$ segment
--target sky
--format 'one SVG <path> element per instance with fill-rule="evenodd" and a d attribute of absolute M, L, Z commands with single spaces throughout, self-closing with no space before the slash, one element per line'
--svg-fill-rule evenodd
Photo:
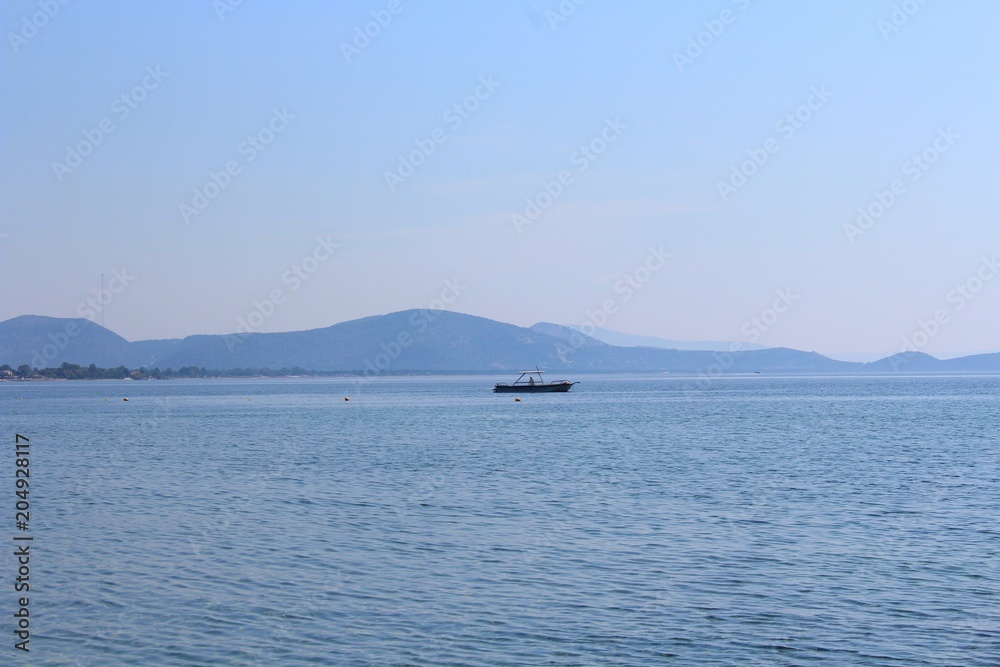
<path fill-rule="evenodd" d="M 26 314 L 90 318 L 131 340 L 250 330 L 266 332 L 308 329 L 410 308 L 443 308 L 525 326 L 544 321 L 682 340 L 720 340 L 790 347 L 848 359 L 872 358 L 912 349 L 944 358 L 1000 350 L 1000 190 L 996 183 L 1000 145 L 1000 2 L 879 0 L 645 2 L 522 0 L 516 2 L 187 0 L 74 2 L 9 0 L 0 5 L 3 32 L 0 175 L 0 320 Z"/>

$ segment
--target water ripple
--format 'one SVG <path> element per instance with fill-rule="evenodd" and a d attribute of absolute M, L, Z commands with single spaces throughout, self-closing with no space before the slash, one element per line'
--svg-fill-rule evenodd
<path fill-rule="evenodd" d="M 1000 665 L 1000 455 L 999 378 L 745 378 L 713 381 L 707 389 L 683 379 L 591 377 L 569 394 L 510 401 L 491 395 L 481 379 L 449 378 L 374 381 L 348 405 L 338 380 L 129 383 L 129 404 L 104 402 L 116 383 L 40 383 L 0 387 L 0 421 L 9 433 L 33 427 L 33 511 L 38 511 L 31 661 L 31 665 L 689 665 Z"/>

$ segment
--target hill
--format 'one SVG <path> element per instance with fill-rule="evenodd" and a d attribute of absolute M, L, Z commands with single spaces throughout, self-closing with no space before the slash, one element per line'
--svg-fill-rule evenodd
<path fill-rule="evenodd" d="M 682 350 L 725 351 L 732 349 L 735 344 L 742 350 L 755 350 L 766 349 L 766 346 L 750 342 L 740 343 L 721 341 L 681 341 L 624 333 L 597 327 L 593 327 L 591 337 L 596 340 L 611 345 L 625 347 L 651 347 Z M 572 325 L 567 328 L 582 332 L 584 327 L 578 325 Z"/>
<path fill-rule="evenodd" d="M 898 355 L 867 364 L 834 360 L 815 353 L 780 347 L 734 351 L 689 350 L 614 346 L 564 326 L 544 322 L 525 328 L 480 317 L 446 311 L 410 310 L 352 320 L 319 329 L 293 332 L 190 336 L 186 338 L 130 342 L 88 320 L 23 315 L 0 323 L 0 362 L 16 367 L 23 363 L 38 368 L 58 366 L 64 362 L 83 365 L 174 368 L 193 366 L 222 370 L 241 368 L 302 368 L 312 371 L 387 373 L 426 372 L 509 372 L 537 366 L 554 371 L 597 372 L 762 373 L 860 373 L 1000 371 L 1000 353 L 942 361 L 921 353 Z"/>
<path fill-rule="evenodd" d="M 65 361 L 86 365 L 92 363 L 108 367 L 121 365 L 128 356 L 130 344 L 126 339 L 86 319 L 80 318 L 58 318 L 30 315 L 26 315 L 0 322 L 0 360 L 13 366 L 24 364 L 39 368 L 58 365 Z"/>

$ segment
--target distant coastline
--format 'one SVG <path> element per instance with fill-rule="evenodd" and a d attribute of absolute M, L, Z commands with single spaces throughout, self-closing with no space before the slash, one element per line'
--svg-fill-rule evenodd
<path fill-rule="evenodd" d="M 243 333 L 224 335 L 194 335 L 181 339 L 130 341 L 86 319 L 24 315 L 0 323 L 0 363 L 9 364 L 0 378 L 99 379 L 161 379 L 177 377 L 373 376 L 504 373 L 537 367 L 548 371 L 566 373 L 663 373 L 697 374 L 707 377 L 747 373 L 786 374 L 1000 373 L 1000 352 L 940 360 L 917 349 L 902 349 L 897 353 L 872 362 L 839 361 L 817 353 L 787 348 L 748 349 L 746 342 L 725 342 L 725 349 L 699 350 L 609 344 L 570 327 L 541 322 L 527 328 L 452 311 L 409 310 L 343 322 L 321 329 L 274 333 Z M 724 344 L 705 340 L 708 345 Z"/>
<path fill-rule="evenodd" d="M 7 364 L 0 365 L 0 383 L 86 381 L 108 380 L 133 381 L 189 379 L 283 379 L 306 378 L 375 378 L 449 376 L 480 376 L 495 375 L 496 371 L 485 370 L 451 371 L 402 370 L 371 373 L 364 370 L 348 371 L 312 371 L 300 368 L 284 368 L 275 370 L 258 368 L 238 368 L 223 370 L 187 367 L 178 370 L 151 368 L 128 369 L 124 367 L 98 368 L 92 364 L 87 367 L 65 363 L 57 368 L 33 369 L 13 369 Z M 982 370 L 950 371 L 946 370 L 894 371 L 882 373 L 867 371 L 836 371 L 832 372 L 792 370 L 766 372 L 735 372 L 719 376 L 728 378 L 751 377 L 837 377 L 930 376 L 1000 376 L 1000 371 Z M 697 373 L 661 371 L 585 371 L 578 375 L 621 375 L 641 377 L 653 375 L 671 376 L 679 378 L 699 377 Z"/>
<path fill-rule="evenodd" d="M 175 371 L 171 368 L 164 369 L 141 367 L 137 369 L 130 369 L 124 366 L 112 368 L 101 368 L 92 363 L 86 367 L 65 362 L 58 367 L 38 369 L 23 364 L 16 369 L 7 364 L 0 365 L 0 381 L 55 381 L 78 380 L 159 380 L 205 378 L 252 377 L 308 377 L 321 375 L 301 368 L 283 368 L 275 370 L 258 368 L 238 368 L 226 370 L 219 370 L 194 367 L 183 367 Z"/>

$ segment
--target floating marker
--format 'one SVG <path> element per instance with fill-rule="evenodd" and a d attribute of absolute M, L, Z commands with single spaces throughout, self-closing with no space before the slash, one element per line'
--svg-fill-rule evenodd
<path fill-rule="evenodd" d="M 518 397 L 516 397 L 515 400 L 515 402 L 519 402 L 522 400 Z"/>
<path fill-rule="evenodd" d="M 349 397 L 345 397 L 344 400 L 346 402 L 350 400 Z"/>

